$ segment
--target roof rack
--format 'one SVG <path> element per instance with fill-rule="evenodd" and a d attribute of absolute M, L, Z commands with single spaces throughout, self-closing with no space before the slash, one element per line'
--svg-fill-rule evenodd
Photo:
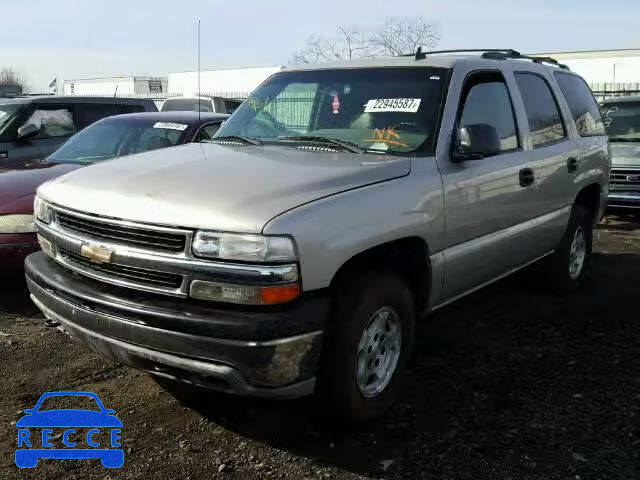
<path fill-rule="evenodd" d="M 512 49 L 457 49 L 449 50 L 423 51 L 421 46 L 417 50 L 414 54 L 409 54 L 405 56 L 415 56 L 416 61 L 426 59 L 428 55 L 439 54 L 462 53 L 482 53 L 481 57 L 485 59 L 502 60 L 513 59 L 528 60 L 540 64 L 545 63 L 553 65 L 565 70 L 570 70 L 568 66 L 560 63 L 552 57 L 540 57 L 524 55 L 517 51 Z"/>

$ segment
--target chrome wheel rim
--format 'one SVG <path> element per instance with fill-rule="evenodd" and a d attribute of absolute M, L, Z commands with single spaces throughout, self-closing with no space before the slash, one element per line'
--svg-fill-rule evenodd
<path fill-rule="evenodd" d="M 380 394 L 390 383 L 399 361 L 402 338 L 400 317 L 396 310 L 390 307 L 383 307 L 375 312 L 370 318 L 362 334 L 358 347 L 356 361 L 356 377 L 359 390 L 365 398 L 372 398 Z"/>
<path fill-rule="evenodd" d="M 586 257 L 586 253 L 587 249 L 585 236 L 583 227 L 579 226 L 575 231 L 573 240 L 571 244 L 569 255 L 569 274 L 571 279 L 576 279 L 581 273 L 583 269 Z"/>

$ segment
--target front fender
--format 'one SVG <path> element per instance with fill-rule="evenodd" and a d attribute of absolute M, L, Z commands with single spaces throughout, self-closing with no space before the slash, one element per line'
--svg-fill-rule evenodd
<path fill-rule="evenodd" d="M 425 240 L 434 254 L 442 249 L 444 234 L 444 207 L 441 181 L 433 163 L 433 174 L 408 176 L 325 198 L 297 208 L 283 214 L 270 221 L 262 231 L 266 234 L 289 234 L 295 238 L 299 253 L 302 282 L 304 291 L 327 288 L 340 267 L 356 255 L 372 248 L 392 241 L 409 237 L 417 237 Z"/>

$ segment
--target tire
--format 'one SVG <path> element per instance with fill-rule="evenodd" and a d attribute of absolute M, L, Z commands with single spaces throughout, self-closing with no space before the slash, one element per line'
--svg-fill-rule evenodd
<path fill-rule="evenodd" d="M 571 293 L 581 286 L 588 276 L 592 250 L 593 228 L 593 217 L 585 207 L 578 205 L 574 205 L 567 227 L 560 244 L 552 256 L 546 260 L 544 271 L 544 281 L 551 288 L 562 293 Z M 583 255 L 581 262 L 579 255 Z"/>
<path fill-rule="evenodd" d="M 387 270 L 345 275 L 334 289 L 334 314 L 326 330 L 316 391 L 323 416 L 355 423 L 367 421 L 382 415 L 396 401 L 414 346 L 415 308 L 413 297 L 406 281 L 396 274 Z M 367 338 L 363 336 L 365 329 L 371 334 Z"/>

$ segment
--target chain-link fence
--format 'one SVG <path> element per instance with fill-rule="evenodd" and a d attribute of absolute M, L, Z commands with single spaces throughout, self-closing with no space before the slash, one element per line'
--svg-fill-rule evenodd
<path fill-rule="evenodd" d="M 597 100 L 600 101 L 613 97 L 635 95 L 640 95 L 640 82 L 633 83 L 594 83 L 590 85 L 592 91 Z"/>

